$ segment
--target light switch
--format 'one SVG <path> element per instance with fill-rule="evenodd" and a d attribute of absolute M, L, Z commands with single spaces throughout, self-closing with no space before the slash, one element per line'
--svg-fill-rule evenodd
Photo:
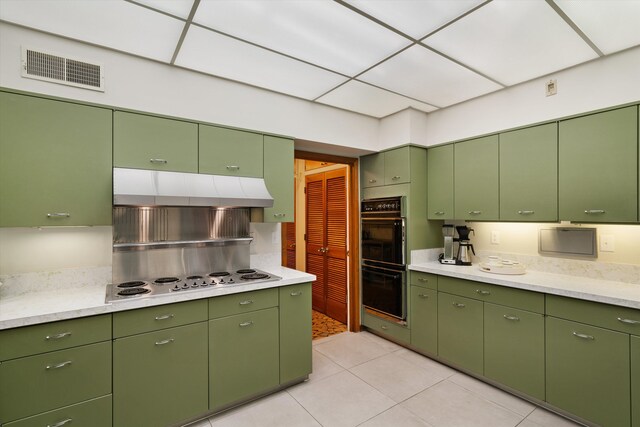
<path fill-rule="evenodd" d="M 613 235 L 601 235 L 600 238 L 600 251 L 603 252 L 614 252 L 615 250 L 615 239 Z"/>
<path fill-rule="evenodd" d="M 500 244 L 500 235 L 499 231 L 493 230 L 491 232 L 491 244 Z"/>

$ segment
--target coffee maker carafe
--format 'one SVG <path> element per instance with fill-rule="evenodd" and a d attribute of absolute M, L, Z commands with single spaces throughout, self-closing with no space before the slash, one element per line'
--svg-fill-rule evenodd
<path fill-rule="evenodd" d="M 459 244 L 456 259 L 457 259 L 456 264 L 459 265 L 471 265 L 471 253 L 475 254 L 473 246 L 470 242 L 469 235 L 472 231 L 475 234 L 474 230 L 465 226 L 456 226 L 456 230 L 459 237 L 455 240 L 457 240 Z"/>

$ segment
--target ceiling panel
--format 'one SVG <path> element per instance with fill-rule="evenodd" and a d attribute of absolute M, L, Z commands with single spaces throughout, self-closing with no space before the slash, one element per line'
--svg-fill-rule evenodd
<path fill-rule="evenodd" d="M 84 1 L 64 0 L 50 1 L 28 0 L 1 0 L 0 5 L 0 19 L 75 39 L 80 40 L 149 58 L 166 62 L 170 61 L 184 26 L 184 22 L 124 1 L 100 0 Z"/>
<path fill-rule="evenodd" d="M 640 44 L 640 0 L 593 0 L 587 1 L 565 0 L 555 0 L 556 3 L 603 53 L 608 54 Z"/>
<path fill-rule="evenodd" d="M 195 22 L 254 43 L 261 45 L 326 68 L 349 75 L 354 75 L 360 72 L 410 43 L 408 40 L 333 1 L 327 0 L 306 1 L 294 0 L 244 0 L 242 1 L 205 1 L 201 2 L 194 18 Z"/>
<path fill-rule="evenodd" d="M 359 77 L 359 79 L 422 101 L 438 107 L 442 107 L 500 89 L 501 86 L 465 68 L 460 66 L 421 46 L 415 45 Z"/>
<path fill-rule="evenodd" d="M 318 68 L 208 30 L 192 25 L 188 31 L 176 61 L 177 65 L 215 75 L 307 99 L 313 99 L 334 87 L 345 81 L 345 77 Z"/>
<path fill-rule="evenodd" d="M 361 113 L 380 118 L 411 107 L 425 112 L 429 112 L 437 109 L 429 104 L 422 103 L 388 91 L 354 80 L 353 80 L 321 97 L 317 101 L 321 103 Z"/>
<path fill-rule="evenodd" d="M 511 85 L 550 73 L 597 57 L 597 55 L 580 37 L 546 2 L 538 0 L 495 0 L 432 36 L 424 40 L 425 44 L 505 84 Z"/>
<path fill-rule="evenodd" d="M 416 39 L 420 39 L 455 18 L 483 2 L 485 0 L 425 0 L 421 1 L 409 0 L 346 0 L 351 4 L 366 13 L 382 21 Z"/>
<path fill-rule="evenodd" d="M 186 19 L 191 11 L 194 1 L 195 0 L 130 0 L 136 3 L 142 4 L 161 11 Z"/>

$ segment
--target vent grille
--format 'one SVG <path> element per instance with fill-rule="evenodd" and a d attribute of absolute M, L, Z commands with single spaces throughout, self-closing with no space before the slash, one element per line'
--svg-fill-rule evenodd
<path fill-rule="evenodd" d="M 23 48 L 22 55 L 22 76 L 25 77 L 95 90 L 104 91 L 104 80 L 102 66 L 64 57 Z"/>

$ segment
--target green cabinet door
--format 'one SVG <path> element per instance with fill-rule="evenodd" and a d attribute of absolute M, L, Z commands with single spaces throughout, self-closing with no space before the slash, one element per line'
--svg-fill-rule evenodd
<path fill-rule="evenodd" d="M 198 124 L 183 121 L 125 112 L 118 111 L 114 112 L 113 164 L 117 167 L 198 173 Z"/>
<path fill-rule="evenodd" d="M 545 399 L 545 386 L 544 319 L 543 315 L 485 302 L 484 307 L 484 376 L 542 401 Z"/>
<path fill-rule="evenodd" d="M 455 219 L 466 220 L 499 220 L 499 181 L 498 134 L 454 144 L 454 197 Z"/>
<path fill-rule="evenodd" d="M 565 220 L 591 222 L 636 222 L 638 217 L 638 119 L 637 106 L 633 106 L 563 121 L 559 124 L 559 220 Z"/>
<path fill-rule="evenodd" d="M 433 148 L 427 149 L 427 185 L 428 219 L 454 219 L 454 145 L 450 144 Z"/>
<path fill-rule="evenodd" d="M 438 354 L 440 358 L 456 366 L 481 375 L 483 374 L 483 302 L 467 298 L 438 292 Z"/>
<path fill-rule="evenodd" d="M 630 390 L 629 335 L 552 317 L 546 317 L 546 396 L 548 403 L 599 425 L 606 426 L 626 427 L 631 425 Z"/>
<path fill-rule="evenodd" d="M 65 425 L 72 426 L 112 427 L 112 396 L 110 394 L 105 396 L 83 402 L 40 414 L 2 425 L 4 427 L 61 427 Z"/>
<path fill-rule="evenodd" d="M 209 321 L 209 398 L 210 410 L 218 410 L 244 399 L 256 396 L 278 386 L 279 382 L 279 346 L 278 307 L 270 308 L 217 319 Z"/>
<path fill-rule="evenodd" d="M 438 295 L 437 291 L 417 286 L 411 286 L 410 297 L 411 344 L 411 345 L 426 353 L 434 356 L 438 354 L 438 350 L 437 346 L 438 342 Z"/>
<path fill-rule="evenodd" d="M 0 226 L 9 227 L 99 225 L 110 225 L 112 214 L 112 158 L 111 154 L 112 126 L 112 114 L 110 110 L 4 92 L 0 93 Z"/>
<path fill-rule="evenodd" d="M 222 175 L 263 178 L 263 138 L 261 134 L 200 124 L 199 129 L 199 148 L 198 167 L 199 173 Z"/>
<path fill-rule="evenodd" d="M 208 390 L 207 373 L 208 369 L 207 326 L 206 321 L 188 325 L 116 339 L 113 343 L 113 412 L 114 426 L 123 427 L 153 427 L 173 425 L 208 412 Z"/>
<path fill-rule="evenodd" d="M 385 184 L 384 179 L 384 153 L 377 153 L 369 155 L 360 158 L 361 176 L 361 187 L 365 188 L 381 186 Z"/>
<path fill-rule="evenodd" d="M 640 336 L 635 336 L 631 335 L 631 391 L 632 413 L 632 427 L 640 427 Z"/>
<path fill-rule="evenodd" d="M 312 372 L 312 338 L 311 283 L 288 286 L 279 288 L 280 361 L 280 384 L 284 384 L 289 382 L 307 377 Z"/>
<path fill-rule="evenodd" d="M 557 123 L 553 123 L 499 134 L 500 212 L 500 221 L 558 221 L 557 194 L 558 173 L 557 158 Z"/>
<path fill-rule="evenodd" d="M 410 147 L 403 147 L 384 152 L 384 184 L 387 185 L 406 183 L 410 182 Z"/>
<path fill-rule="evenodd" d="M 264 136 L 264 179 L 268 190 L 274 200 L 273 207 L 264 209 L 264 222 L 294 222 L 294 145 L 292 140 L 288 139 L 269 136 Z"/>

